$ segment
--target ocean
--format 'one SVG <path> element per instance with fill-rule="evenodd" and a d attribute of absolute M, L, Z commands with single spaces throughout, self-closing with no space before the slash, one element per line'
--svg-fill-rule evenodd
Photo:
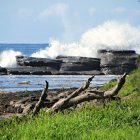
<path fill-rule="evenodd" d="M 43 44 L 0 44 L 0 53 L 7 50 L 12 50 L 21 52 L 22 54 L 30 56 L 32 54 L 40 50 L 40 49 L 44 49 L 50 45 L 46 43 Z"/>
<path fill-rule="evenodd" d="M 2 76 L 1 74 L 0 79 L 0 91 L 9 92 L 22 91 L 26 91 L 39 90 L 43 89 L 43 88 L 45 84 L 45 80 L 47 80 L 49 83 L 49 87 L 50 89 L 59 88 L 71 88 L 75 87 L 77 88 L 85 81 L 91 76 L 87 75 L 40 75 L 16 75 L 18 76 L 12 75 L 6 75 Z M 44 49 L 50 46 L 46 43 L 43 44 L 0 44 L 0 66 L 8 66 L 6 65 L 13 66 L 14 68 L 15 63 L 15 59 L 13 55 L 17 53 L 14 52 L 20 52 L 16 54 L 20 54 L 30 56 L 34 53 L 39 51 L 40 49 Z M 93 87 L 101 86 L 105 83 L 113 79 L 117 78 L 117 76 L 113 75 L 97 75 L 99 76 L 95 76 L 90 86 Z M 10 51 L 11 49 L 12 51 L 12 52 Z M 13 64 L 12 61 L 14 62 Z M 11 64 L 13 65 L 8 65 Z"/>

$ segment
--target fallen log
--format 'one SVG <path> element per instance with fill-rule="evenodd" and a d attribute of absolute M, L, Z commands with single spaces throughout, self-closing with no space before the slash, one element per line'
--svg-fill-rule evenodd
<path fill-rule="evenodd" d="M 90 83 L 92 80 L 94 76 L 88 79 L 88 80 L 85 84 L 85 85 L 81 87 L 66 98 L 62 99 L 57 102 L 49 109 L 46 111 L 57 112 L 63 110 L 76 105 L 86 101 L 88 101 L 96 99 L 101 99 L 110 98 L 116 96 L 120 90 L 123 86 L 125 82 L 126 73 L 123 74 L 125 75 L 123 75 L 119 78 L 117 83 L 115 87 L 112 90 L 108 91 L 95 91 L 97 90 L 91 91 L 93 90 L 85 92 L 84 94 L 79 94 L 84 91 L 88 88 Z"/>
<path fill-rule="evenodd" d="M 76 105 L 77 105 L 86 101 L 88 101 L 96 99 L 101 99 L 112 98 L 117 95 L 119 91 L 120 91 L 124 84 L 125 83 L 126 73 L 125 73 L 118 79 L 117 83 L 112 90 L 105 91 L 91 90 L 87 90 L 91 82 L 94 77 L 95 76 L 90 77 L 85 83 L 85 84 L 81 86 L 81 87 L 70 94 L 67 94 L 66 98 L 65 96 L 61 99 L 60 100 L 54 99 L 57 101 L 51 107 L 46 110 L 48 112 L 55 113 Z M 47 92 L 48 87 L 48 83 L 46 80 L 46 85 L 37 104 L 36 104 L 34 109 L 33 110 L 33 116 L 37 114 L 40 110 L 42 108 L 42 104 L 45 100 L 47 96 L 46 92 Z M 59 94 L 64 94 L 62 93 L 61 93 Z"/>

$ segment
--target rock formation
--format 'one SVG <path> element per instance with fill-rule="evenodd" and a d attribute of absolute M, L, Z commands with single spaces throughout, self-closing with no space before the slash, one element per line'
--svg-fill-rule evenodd
<path fill-rule="evenodd" d="M 130 72 L 136 68 L 136 64 L 135 62 L 138 56 L 135 52 L 136 51 L 130 50 L 98 50 L 98 57 L 101 58 L 101 71 L 105 74 L 123 74 L 125 72 L 129 73 Z"/>
<path fill-rule="evenodd" d="M 13 68 L 7 68 L 8 74 L 21 75 L 26 75 L 30 74 L 35 75 L 52 75 L 83 75 L 83 74 L 87 75 L 91 75 L 95 74 L 97 75 L 101 74 L 100 71 L 100 59 L 96 58 L 78 57 L 79 56 L 74 57 L 70 56 L 60 56 L 56 57 L 56 59 L 38 58 L 31 57 L 25 56 L 17 56 L 16 58 L 18 66 L 19 67 Z"/>
<path fill-rule="evenodd" d="M 0 65 L 0 75 L 6 75 L 7 73 L 7 69 L 6 68 L 2 68 Z"/>
<path fill-rule="evenodd" d="M 24 56 L 18 56 L 16 57 L 17 63 L 19 66 L 24 66 L 39 67 L 45 67 L 50 68 L 51 71 L 51 67 L 53 71 L 54 69 L 57 70 L 61 69 L 60 68 L 60 66 L 62 62 L 61 60 L 51 59 L 43 58 L 39 58 Z"/>
<path fill-rule="evenodd" d="M 27 56 L 18 56 L 16 57 L 17 63 L 18 66 L 13 68 L 4 68 L 0 67 L 0 75 L 8 74 L 17 75 L 92 75 L 109 74 L 113 74 L 115 75 L 122 74 L 125 72 L 129 73 L 130 72 L 134 69 L 136 68 L 136 63 L 135 63 L 138 56 L 133 50 L 98 50 L 98 58 L 81 57 L 77 56 L 57 56 L 56 59 L 40 58 L 31 57 Z"/>
<path fill-rule="evenodd" d="M 91 71 L 95 70 L 100 71 L 100 59 L 96 58 L 81 57 L 75 56 L 76 57 L 72 56 L 59 56 L 55 58 L 58 60 L 62 60 L 63 63 L 61 64 L 60 71 Z"/>

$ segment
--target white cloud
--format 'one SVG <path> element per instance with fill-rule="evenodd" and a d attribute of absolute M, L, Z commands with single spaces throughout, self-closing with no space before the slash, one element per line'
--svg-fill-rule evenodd
<path fill-rule="evenodd" d="M 68 8 L 68 5 L 64 3 L 58 3 L 54 5 L 53 5 L 47 9 L 43 10 L 39 15 L 39 19 L 44 20 L 45 18 L 45 20 L 49 18 L 49 17 L 56 16 L 60 16 L 60 17 L 64 15 Z"/>
<path fill-rule="evenodd" d="M 89 11 L 88 11 L 90 16 L 91 16 L 95 15 L 96 11 L 96 9 L 94 8 L 90 8 Z"/>
<path fill-rule="evenodd" d="M 115 8 L 111 11 L 114 13 L 121 14 L 126 12 L 128 10 L 126 8 L 122 7 L 118 7 L 116 8 Z"/>
<path fill-rule="evenodd" d="M 17 11 L 17 15 L 19 19 L 24 20 L 30 19 L 30 18 L 32 15 L 32 10 L 24 8 L 22 8 Z"/>

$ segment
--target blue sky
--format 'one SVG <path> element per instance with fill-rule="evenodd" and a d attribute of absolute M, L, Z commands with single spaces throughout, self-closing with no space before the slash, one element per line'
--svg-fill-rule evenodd
<path fill-rule="evenodd" d="M 82 33 L 93 27 L 100 25 L 107 21 L 116 21 L 128 23 L 135 27 L 140 26 L 140 2 L 137 0 L 49 0 L 0 0 L 0 43 L 44 43 L 48 42 L 50 38 L 57 39 L 61 41 L 75 41 L 79 39 Z"/>

